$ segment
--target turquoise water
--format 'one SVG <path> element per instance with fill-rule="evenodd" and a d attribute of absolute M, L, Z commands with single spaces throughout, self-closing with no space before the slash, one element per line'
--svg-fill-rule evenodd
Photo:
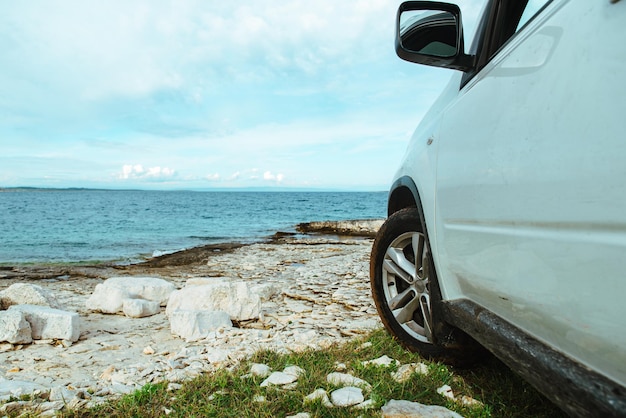
<path fill-rule="evenodd" d="M 174 251 L 211 243 L 256 241 L 280 231 L 292 231 L 296 224 L 309 221 L 379 218 L 385 217 L 387 192 L 199 192 L 177 191 L 26 190 L 0 193 L 0 263 L 112 261 L 133 261 L 164 252 Z"/>

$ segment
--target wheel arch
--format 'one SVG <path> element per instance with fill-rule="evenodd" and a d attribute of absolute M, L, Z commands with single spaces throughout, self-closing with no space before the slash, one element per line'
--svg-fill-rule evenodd
<path fill-rule="evenodd" d="M 423 217 L 421 201 L 417 187 L 412 179 L 406 175 L 396 180 L 391 187 L 388 200 L 388 206 L 387 211 L 389 216 L 402 209 L 410 207 L 415 207 L 420 211 L 420 215 Z"/>

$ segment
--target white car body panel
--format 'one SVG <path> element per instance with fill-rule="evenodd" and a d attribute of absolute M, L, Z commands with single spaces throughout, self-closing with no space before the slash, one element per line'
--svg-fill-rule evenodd
<path fill-rule="evenodd" d="M 554 0 L 530 23 L 510 39 L 485 68 L 459 90 L 461 73 L 454 74 L 450 85 L 417 130 L 397 177 L 411 176 L 419 191 L 444 299 L 466 298 L 478 303 L 538 339 L 617 382 L 626 385 L 626 285 L 626 0 L 613 5 L 607 0 Z"/>

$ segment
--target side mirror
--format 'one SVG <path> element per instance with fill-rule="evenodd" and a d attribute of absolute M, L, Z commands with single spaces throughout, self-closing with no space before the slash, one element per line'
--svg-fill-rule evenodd
<path fill-rule="evenodd" d="M 466 72 L 473 68 L 473 57 L 465 54 L 460 10 L 458 6 L 452 4 L 424 1 L 408 1 L 401 4 L 398 10 L 396 29 L 396 51 L 398 56 L 406 61 L 438 67 L 460 70 Z"/>

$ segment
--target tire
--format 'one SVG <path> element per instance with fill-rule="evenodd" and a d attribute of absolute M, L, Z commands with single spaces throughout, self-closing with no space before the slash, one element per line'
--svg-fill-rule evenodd
<path fill-rule="evenodd" d="M 440 320 L 437 309 L 432 309 L 441 299 L 441 295 L 428 239 L 417 208 L 405 208 L 391 215 L 380 229 L 374 242 L 370 259 L 370 279 L 373 298 L 380 317 L 387 331 L 404 347 L 429 359 L 457 365 L 468 365 L 475 361 L 480 348 L 470 337 Z M 446 334 L 444 339 L 436 337 Z"/>

